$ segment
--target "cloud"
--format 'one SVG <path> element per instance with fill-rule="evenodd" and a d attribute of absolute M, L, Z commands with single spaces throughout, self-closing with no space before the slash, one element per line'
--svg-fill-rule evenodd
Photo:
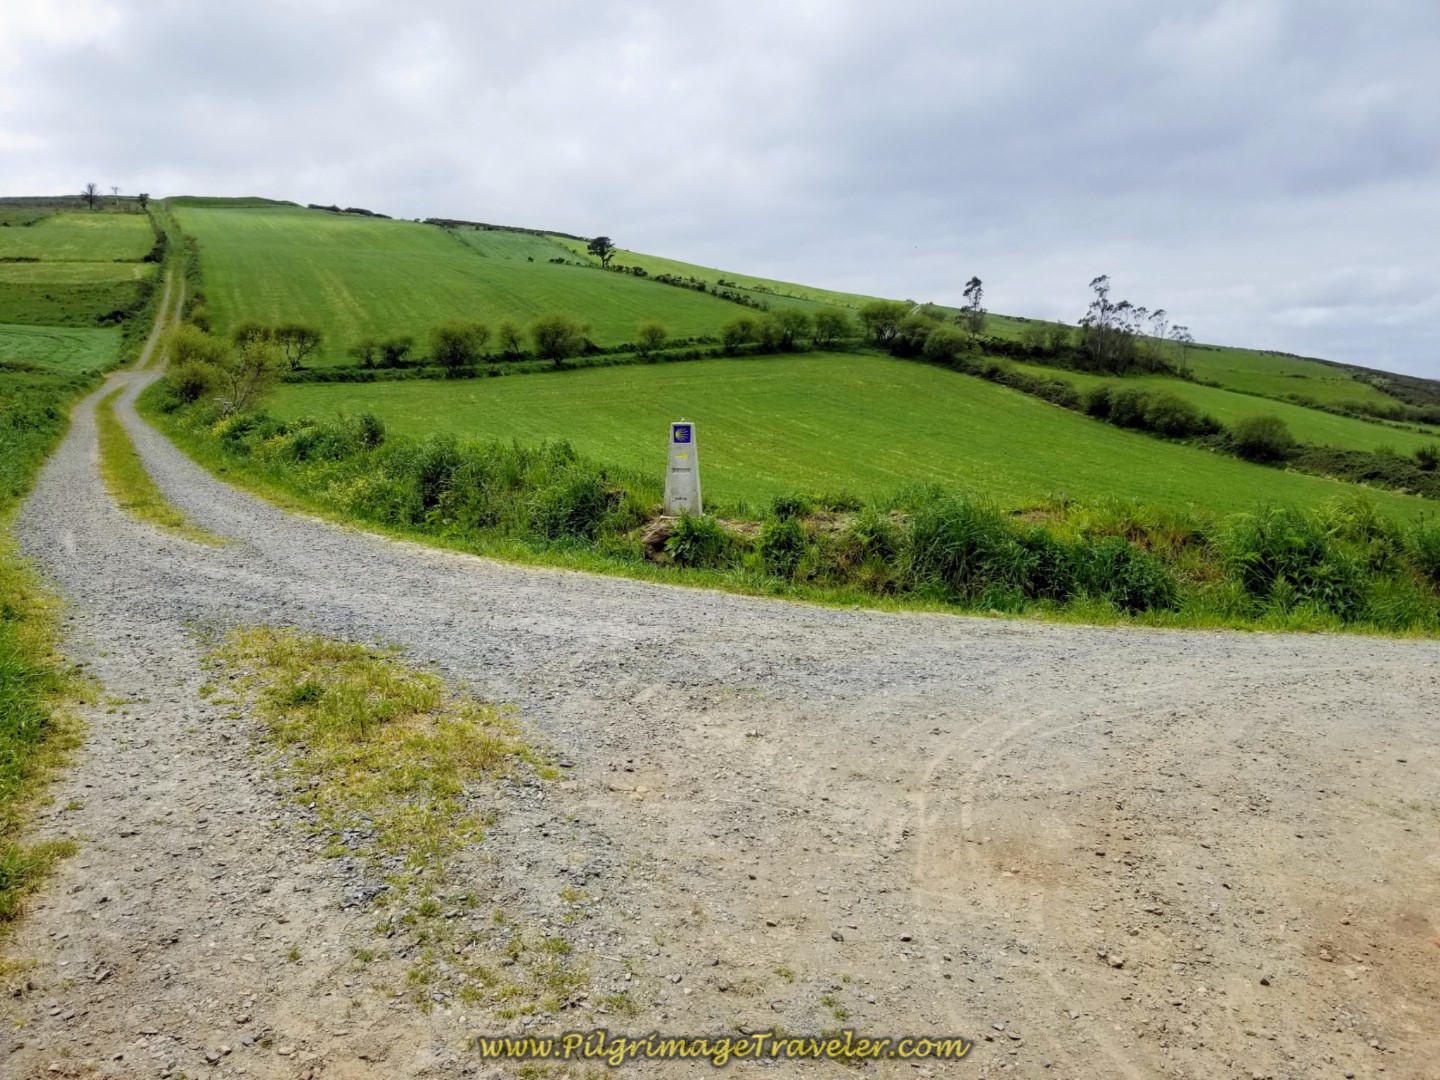
<path fill-rule="evenodd" d="M 156 192 L 248 193 L 372 208 L 400 216 L 449 215 L 613 235 L 626 245 L 705 263 L 879 294 L 954 301 L 965 278 L 980 273 L 996 310 L 1074 319 L 1084 307 L 1087 280 L 1108 271 L 1121 295 L 1169 310 L 1205 340 L 1254 345 L 1440 376 L 1440 265 L 1429 238 L 1439 233 L 1440 10 L 1429 0 L 1355 6 L 1334 0 L 1014 1 L 1004 4 L 826 2 L 604 5 L 568 0 L 501 6 L 430 0 L 409 4 L 110 0 L 52 6 L 3 1 L 8 8 L 0 52 L 0 145 L 9 192 L 68 191 L 89 180 Z"/>

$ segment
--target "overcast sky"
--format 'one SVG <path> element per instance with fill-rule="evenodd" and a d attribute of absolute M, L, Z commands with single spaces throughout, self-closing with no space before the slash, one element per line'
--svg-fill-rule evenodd
<path fill-rule="evenodd" d="M 397 216 L 448 216 L 613 236 L 622 246 L 731 269 L 882 295 L 956 303 L 966 277 L 981 275 L 992 311 L 1075 320 L 1084 311 L 1088 279 L 1109 272 L 1117 295 L 1169 311 L 1201 340 L 1279 349 L 1440 377 L 1440 4 L 1435 0 L 1036 0 L 908 2 L 476 2 L 0 0 L 0 194 L 74 192 L 86 181 L 156 194 L 243 194 L 366 207 Z"/>

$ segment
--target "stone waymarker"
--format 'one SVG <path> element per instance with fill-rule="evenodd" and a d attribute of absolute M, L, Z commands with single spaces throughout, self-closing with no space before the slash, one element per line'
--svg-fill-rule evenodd
<path fill-rule="evenodd" d="M 670 425 L 668 464 L 665 491 L 665 513 L 671 515 L 689 514 L 697 516 L 703 514 L 698 462 L 698 447 L 695 424 L 687 422 L 677 422 Z"/>

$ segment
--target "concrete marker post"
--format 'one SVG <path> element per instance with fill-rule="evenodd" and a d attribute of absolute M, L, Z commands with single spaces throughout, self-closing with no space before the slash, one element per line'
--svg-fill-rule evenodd
<path fill-rule="evenodd" d="M 698 444 L 695 425 L 689 422 L 675 422 L 670 425 L 668 462 L 665 490 L 665 513 L 674 516 L 685 514 L 696 516 L 703 514 L 698 459 Z"/>

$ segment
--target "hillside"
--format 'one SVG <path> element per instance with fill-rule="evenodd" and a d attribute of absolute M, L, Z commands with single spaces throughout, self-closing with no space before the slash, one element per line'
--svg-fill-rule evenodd
<path fill-rule="evenodd" d="M 321 329 L 326 339 L 317 364 L 347 363 L 347 349 L 365 336 L 411 335 L 422 343 L 433 326 L 454 318 L 526 324 L 542 314 L 559 311 L 589 323 L 594 342 L 605 346 L 632 340 L 641 321 L 662 319 L 676 336 L 711 334 L 740 308 L 713 297 L 623 275 L 544 261 L 566 253 L 543 240 L 516 233 L 496 234 L 446 230 L 431 225 L 285 207 L 198 206 L 179 201 L 174 212 L 186 233 L 195 236 L 201 251 L 208 316 L 222 334 L 242 321 L 311 323 Z"/>

